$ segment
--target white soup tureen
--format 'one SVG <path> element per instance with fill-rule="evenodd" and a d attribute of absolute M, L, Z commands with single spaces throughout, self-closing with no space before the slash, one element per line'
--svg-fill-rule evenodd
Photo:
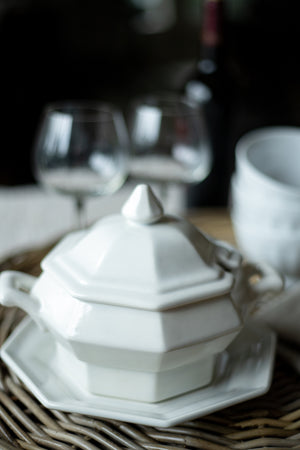
<path fill-rule="evenodd" d="M 157 402 L 206 385 L 212 380 L 216 358 L 238 334 L 243 325 L 243 317 L 249 304 L 253 305 L 282 288 L 281 278 L 269 268 L 262 265 L 244 265 L 240 253 L 228 244 L 213 240 L 184 219 L 164 214 L 161 204 L 147 185 L 138 185 L 125 204 L 120 215 L 113 215 L 100 220 L 87 230 L 70 233 L 42 260 L 42 274 L 37 278 L 18 272 L 6 271 L 0 275 L 0 299 L 3 305 L 21 307 L 45 330 L 55 338 L 57 366 L 70 381 L 92 393 L 147 402 Z M 260 281 L 253 286 L 248 282 L 254 273 L 259 273 Z"/>

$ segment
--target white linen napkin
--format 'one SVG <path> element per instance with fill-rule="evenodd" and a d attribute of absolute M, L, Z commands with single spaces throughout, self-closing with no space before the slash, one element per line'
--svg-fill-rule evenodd
<path fill-rule="evenodd" d="M 46 192 L 40 187 L 35 185 L 12 187 L 0 187 L 0 261 L 12 254 L 45 245 L 51 242 L 74 229 L 76 225 L 76 215 L 72 198 L 52 192 Z M 118 213 L 134 188 L 135 184 L 127 182 L 119 191 L 112 195 L 100 197 L 88 198 L 86 204 L 87 224 L 91 224 L 102 217 L 109 214 Z M 167 201 L 166 209 L 173 213 L 181 213 L 184 209 L 184 202 L 183 193 L 171 188 Z"/>
<path fill-rule="evenodd" d="M 259 320 L 262 321 L 274 330 L 278 335 L 287 340 L 293 341 L 300 346 L 300 280 L 284 290 L 278 295 L 274 297 L 271 301 L 267 302 L 263 305 L 255 312 L 254 317 Z"/>
<path fill-rule="evenodd" d="M 267 325 L 278 334 L 280 338 L 277 347 L 278 353 L 290 364 L 300 373 L 300 281 L 298 281 L 288 287 L 280 294 L 259 308 L 252 317 L 266 325 Z"/>

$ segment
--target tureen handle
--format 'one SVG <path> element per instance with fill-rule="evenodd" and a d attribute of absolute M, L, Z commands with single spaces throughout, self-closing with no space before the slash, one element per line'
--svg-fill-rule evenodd
<path fill-rule="evenodd" d="M 253 315 L 264 305 L 271 300 L 283 290 L 284 284 L 283 277 L 274 269 L 266 263 L 262 262 L 253 262 L 247 261 L 241 268 L 240 274 L 237 278 L 233 292 L 233 299 L 237 305 L 243 317 Z"/>
<path fill-rule="evenodd" d="M 20 308 L 30 315 L 32 319 L 36 321 L 41 328 L 44 328 L 39 317 L 40 304 L 37 299 L 30 295 L 30 292 L 33 286 L 36 281 L 36 277 L 17 271 L 3 271 L 0 276 L 0 303 L 5 306 L 11 307 L 16 306 Z"/>

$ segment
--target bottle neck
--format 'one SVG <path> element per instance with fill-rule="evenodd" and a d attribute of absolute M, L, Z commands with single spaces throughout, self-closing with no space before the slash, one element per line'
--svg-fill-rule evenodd
<path fill-rule="evenodd" d="M 205 0 L 203 12 L 203 16 L 202 27 L 200 35 L 200 58 L 198 62 L 198 68 L 201 72 L 209 74 L 216 71 L 221 62 L 223 46 L 224 32 L 224 4 L 223 0 Z"/>

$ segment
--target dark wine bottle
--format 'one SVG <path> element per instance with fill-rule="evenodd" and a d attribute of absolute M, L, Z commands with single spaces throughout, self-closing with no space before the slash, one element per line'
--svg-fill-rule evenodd
<path fill-rule="evenodd" d="M 207 179 L 199 184 L 188 188 L 187 197 L 188 207 L 207 206 L 226 205 L 228 198 L 228 190 L 230 174 L 230 157 L 228 147 L 228 142 L 230 111 L 230 97 L 232 89 L 230 85 L 230 79 L 227 67 L 225 32 L 225 6 L 223 0 L 204 0 L 202 18 L 202 26 L 199 35 L 199 57 L 196 62 L 193 72 L 184 84 L 184 91 L 187 96 L 202 103 L 206 116 L 214 160 L 212 169 Z M 209 99 L 207 92 L 211 94 Z"/>

